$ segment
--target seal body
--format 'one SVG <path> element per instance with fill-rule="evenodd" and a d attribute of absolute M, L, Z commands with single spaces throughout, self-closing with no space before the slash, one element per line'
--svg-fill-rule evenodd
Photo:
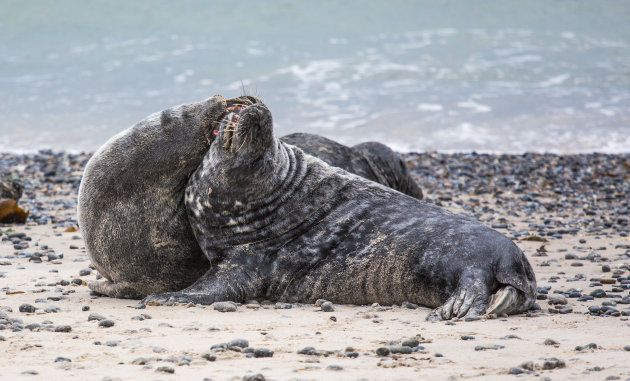
<path fill-rule="evenodd" d="M 392 150 L 384 144 L 376 142 L 366 142 L 350 147 L 341 144 L 321 136 L 307 133 L 294 133 L 280 138 L 283 142 L 300 147 L 305 153 L 318 158 L 332 166 L 340 168 L 365 178 L 379 183 L 418 199 L 423 199 L 423 192 L 411 175 L 404 161 Z"/>
<path fill-rule="evenodd" d="M 211 264 L 210 270 L 194 284 L 180 292 L 151 295 L 145 301 L 160 304 L 171 298 L 178 301 L 208 304 L 224 300 L 242 301 L 254 298 L 287 301 L 312 302 L 321 297 L 337 303 L 365 304 L 374 302 L 390 304 L 408 301 L 435 308 L 431 318 L 446 319 L 456 316 L 475 316 L 488 311 L 498 313 L 516 313 L 529 309 L 535 301 L 535 277 L 527 258 L 507 237 L 468 218 L 454 214 L 329 165 L 274 137 L 271 114 L 263 104 L 256 104 L 245 108 L 225 122 L 217 139 L 212 144 L 202 163 L 191 177 L 186 190 L 186 206 L 195 235 Z"/>
<path fill-rule="evenodd" d="M 105 280 L 88 284 L 91 289 L 102 294 L 123 298 L 140 298 L 152 293 L 178 290 L 191 284 L 208 269 L 209 264 L 198 245 L 188 222 L 184 206 L 184 190 L 190 174 L 197 168 L 214 137 L 213 132 L 230 104 L 254 102 L 248 96 L 229 100 L 217 95 L 200 102 L 178 106 L 153 114 L 112 138 L 93 155 L 86 166 L 79 191 L 78 206 L 78 219 L 91 261 Z"/>
<path fill-rule="evenodd" d="M 101 294 L 122 298 L 141 298 L 153 293 L 180 290 L 190 285 L 208 270 L 210 265 L 196 241 L 186 215 L 184 204 L 184 190 L 190 175 L 200 164 L 212 141 L 219 123 L 232 108 L 245 106 L 260 101 L 250 96 L 227 99 L 217 95 L 204 101 L 178 106 L 153 114 L 112 138 L 95 153 L 86 166 L 79 191 L 78 219 L 91 261 L 105 280 L 88 283 L 91 289 Z M 312 135 L 313 141 L 304 143 L 315 148 L 319 137 Z"/>

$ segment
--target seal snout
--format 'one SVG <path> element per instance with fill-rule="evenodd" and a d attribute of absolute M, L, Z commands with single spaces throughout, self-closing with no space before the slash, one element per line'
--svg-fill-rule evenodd
<path fill-rule="evenodd" d="M 266 145 L 269 137 L 273 136 L 272 128 L 272 120 L 271 113 L 265 105 L 261 103 L 247 104 L 235 104 L 229 105 L 219 127 L 212 132 L 220 140 L 216 143 L 226 151 L 233 153 L 243 150 L 247 150 L 259 145 Z"/>

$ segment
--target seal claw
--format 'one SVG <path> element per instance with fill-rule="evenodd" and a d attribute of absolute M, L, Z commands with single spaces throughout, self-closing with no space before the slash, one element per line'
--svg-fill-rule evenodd
<path fill-rule="evenodd" d="M 499 315 L 510 312 L 514 309 L 514 307 L 518 302 L 518 291 L 513 287 L 508 285 L 503 287 L 490 297 L 489 305 L 486 311 L 486 314 L 495 314 Z"/>

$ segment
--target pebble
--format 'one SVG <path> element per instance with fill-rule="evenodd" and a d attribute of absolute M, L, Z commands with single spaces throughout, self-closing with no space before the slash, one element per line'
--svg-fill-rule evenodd
<path fill-rule="evenodd" d="M 412 353 L 412 348 L 411 348 L 407 346 L 393 346 L 389 347 L 390 354 L 408 354 Z"/>
<path fill-rule="evenodd" d="M 171 367 L 165 366 L 161 366 L 156 369 L 156 372 L 163 373 L 167 373 L 171 374 L 175 373 L 175 369 Z"/>
<path fill-rule="evenodd" d="M 55 326 L 54 331 L 57 332 L 70 332 L 72 331 L 72 327 L 69 325 L 58 325 L 60 326 Z"/>
<path fill-rule="evenodd" d="M 247 340 L 243 339 L 235 339 L 227 343 L 227 346 L 230 347 L 235 347 L 246 348 L 249 346 L 249 342 Z"/>
<path fill-rule="evenodd" d="M 547 338 L 546 340 L 545 338 L 544 345 L 557 345 L 560 343 L 555 340 L 550 338 Z"/>
<path fill-rule="evenodd" d="M 216 356 L 212 354 L 208 353 L 206 353 L 202 355 L 202 358 L 206 359 L 208 361 L 212 362 L 216 360 Z"/>
<path fill-rule="evenodd" d="M 525 370 L 523 368 L 517 367 L 513 367 L 509 369 L 508 373 L 512 375 L 516 375 L 520 374 L 525 373 Z"/>
<path fill-rule="evenodd" d="M 549 358 L 544 360 L 543 367 L 542 365 L 543 370 L 549 370 L 559 368 L 564 368 L 566 365 L 564 361 L 553 357 L 554 358 Z"/>
<path fill-rule="evenodd" d="M 567 304 L 567 300 L 564 296 L 556 294 L 553 294 L 548 296 L 548 303 L 552 305 L 565 305 Z"/>
<path fill-rule="evenodd" d="M 57 357 L 54 361 L 55 363 L 60 362 L 71 362 L 71 359 L 64 357 Z"/>
<path fill-rule="evenodd" d="M 221 312 L 233 312 L 237 311 L 237 307 L 235 303 L 230 301 L 226 301 L 228 302 L 217 302 L 213 303 L 213 309 L 218 311 Z"/>
<path fill-rule="evenodd" d="M 344 368 L 342 366 L 334 364 L 333 364 L 326 366 L 326 370 L 335 371 L 342 371 Z"/>
<path fill-rule="evenodd" d="M 333 303 L 328 301 L 321 303 L 321 310 L 324 312 L 334 312 L 334 310 Z"/>
<path fill-rule="evenodd" d="M 485 346 L 479 345 L 474 348 L 475 351 L 492 350 L 496 350 L 506 348 L 502 345 L 491 345 Z"/>
<path fill-rule="evenodd" d="M 102 327 L 107 328 L 111 327 L 115 325 L 115 322 L 111 320 L 107 319 L 103 320 L 100 320 L 98 324 L 99 327 Z"/>
<path fill-rule="evenodd" d="M 400 345 L 412 348 L 413 348 L 417 347 L 420 343 L 418 339 L 414 338 L 407 338 L 409 339 L 404 339 Z"/>
<path fill-rule="evenodd" d="M 461 338 L 461 340 L 474 340 L 475 338 L 475 336 L 469 335 L 462 335 Z"/>
<path fill-rule="evenodd" d="M 34 313 L 37 309 L 38 308 L 30 304 L 23 304 L 19 306 L 19 311 L 25 313 Z"/>
<path fill-rule="evenodd" d="M 100 314 L 96 313 L 90 313 L 87 320 L 90 321 L 96 320 L 99 321 L 106 320 L 106 317 Z"/>
<path fill-rule="evenodd" d="M 256 358 L 272 357 L 274 353 L 272 350 L 265 348 L 256 348 L 253 353 Z"/>
<path fill-rule="evenodd" d="M 115 347 L 117 346 L 119 342 L 115 340 L 110 340 L 106 341 L 105 345 L 111 347 Z"/>
<path fill-rule="evenodd" d="M 575 349 L 577 351 L 581 351 L 587 349 L 597 349 L 597 344 L 595 343 L 590 343 L 583 346 L 576 346 Z"/>
<path fill-rule="evenodd" d="M 265 376 L 259 373 L 257 374 L 244 376 L 242 379 L 244 381 L 266 381 Z"/>
<path fill-rule="evenodd" d="M 90 310 L 90 306 L 84 305 L 86 306 L 82 306 L 82 311 L 88 311 Z"/>
<path fill-rule="evenodd" d="M 292 305 L 288 303 L 283 303 L 279 302 L 274 305 L 274 309 L 291 309 L 292 307 Z M 259 306 L 260 305 L 256 306 L 259 307 Z M 248 307 L 247 305 L 246 307 Z"/>
<path fill-rule="evenodd" d="M 79 275 L 80 276 L 87 276 L 91 274 L 92 272 L 92 270 L 88 268 L 80 270 Z"/>
<path fill-rule="evenodd" d="M 380 347 L 376 349 L 376 354 L 379 356 L 388 356 L 390 353 L 390 349 L 386 347 Z"/>

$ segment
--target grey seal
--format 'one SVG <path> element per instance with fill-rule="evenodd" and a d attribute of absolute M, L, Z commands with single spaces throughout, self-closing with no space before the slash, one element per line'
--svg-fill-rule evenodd
<path fill-rule="evenodd" d="M 210 265 L 196 241 L 187 218 L 184 205 L 184 190 L 189 177 L 201 163 L 215 135 L 219 123 L 232 108 L 259 102 L 257 98 L 248 95 L 227 100 L 218 94 L 203 101 L 174 107 L 151 115 L 113 137 L 94 154 L 86 166 L 79 191 L 78 218 L 90 259 L 105 280 L 89 283 L 89 288 L 98 293 L 119 298 L 141 298 L 153 293 L 180 290 L 190 285 L 208 270 Z M 384 166 L 384 179 L 396 177 Z M 303 143 L 311 148 L 319 138 L 312 134 L 313 141 Z M 328 140 L 327 147 L 337 143 Z"/>
<path fill-rule="evenodd" d="M 411 175 L 405 162 L 391 149 L 382 143 L 374 142 L 366 142 L 350 147 L 341 144 L 322 136 L 306 133 L 294 133 L 279 138 L 284 142 L 301 148 L 305 153 L 318 158 L 331 165 L 384 185 L 418 199 L 423 199 L 423 192 Z"/>
<path fill-rule="evenodd" d="M 271 113 L 264 104 L 258 103 L 237 110 L 224 118 L 219 134 L 187 184 L 185 200 L 188 215 L 196 237 L 211 264 L 210 269 L 197 282 L 182 291 L 150 295 L 144 299 L 144 303 L 161 304 L 169 300 L 207 304 L 224 300 L 240 301 L 259 299 L 312 303 L 320 297 L 337 303 L 360 304 L 397 304 L 407 301 L 434 308 L 429 319 L 476 316 L 485 312 L 514 314 L 528 310 L 534 304 L 536 285 L 533 270 L 521 250 L 507 237 L 467 217 L 455 214 L 329 165 L 274 137 Z"/>
<path fill-rule="evenodd" d="M 184 207 L 184 190 L 189 177 L 201 162 L 214 137 L 213 132 L 228 108 L 237 104 L 254 103 L 253 97 L 243 97 L 226 100 L 219 94 L 203 101 L 174 107 L 151 115 L 113 137 L 96 152 L 87 163 L 80 186 L 78 201 L 78 220 L 92 264 L 105 279 L 87 284 L 91 289 L 101 294 L 122 298 L 140 298 L 152 293 L 170 291 L 187 287 L 207 271 L 209 264 L 195 240 Z"/>

